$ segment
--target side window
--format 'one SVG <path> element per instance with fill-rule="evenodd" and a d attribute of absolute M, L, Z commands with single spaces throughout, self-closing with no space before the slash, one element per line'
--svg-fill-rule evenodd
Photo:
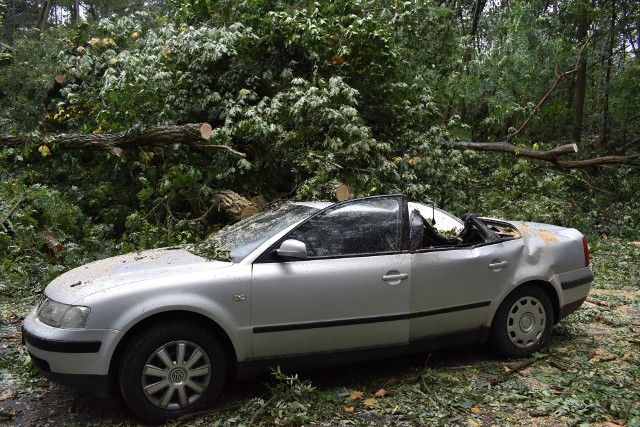
<path fill-rule="evenodd" d="M 402 197 L 382 197 L 354 201 L 336 206 L 312 218 L 290 234 L 287 238 L 301 241 L 306 244 L 309 258 L 330 257 L 378 253 L 396 252 L 400 250 L 401 242 L 402 218 Z"/>

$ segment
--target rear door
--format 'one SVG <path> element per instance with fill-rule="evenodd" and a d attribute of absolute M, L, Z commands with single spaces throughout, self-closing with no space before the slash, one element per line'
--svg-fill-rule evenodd
<path fill-rule="evenodd" d="M 402 196 L 386 196 L 355 200 L 333 206 L 315 216 L 287 235 L 283 240 L 294 239 L 305 243 L 308 253 L 307 260 L 281 260 L 269 253 L 253 265 L 251 310 L 253 353 L 256 358 L 405 344 L 409 337 L 409 311 L 411 254 L 403 250 L 406 246 L 406 199 Z"/>
<path fill-rule="evenodd" d="M 517 267 L 522 248 L 521 239 L 470 247 L 457 247 L 416 252 L 412 261 L 411 324 L 411 339 L 415 340 L 423 337 L 461 332 L 479 331 L 488 318 L 490 303 L 503 293 L 504 289 L 513 285 L 514 272 Z"/>

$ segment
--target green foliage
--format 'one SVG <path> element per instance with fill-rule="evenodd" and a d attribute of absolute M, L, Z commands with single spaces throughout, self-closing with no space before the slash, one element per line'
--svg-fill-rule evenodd
<path fill-rule="evenodd" d="M 579 50 L 572 18 L 583 12 L 581 1 L 565 2 L 555 16 L 535 2 L 509 1 L 509 6 L 484 9 L 475 38 L 468 34 L 471 6 L 462 3 L 453 7 L 426 2 L 381 3 L 373 0 L 348 0 L 337 2 L 299 2 L 190 0 L 168 2 L 169 14 L 156 15 L 160 1 L 144 12 L 123 13 L 124 3 L 87 2 L 98 18 L 113 10 L 123 15 L 49 30 L 39 36 L 30 30 L 13 33 L 13 44 L 2 46 L 0 82 L 0 132 L 31 133 L 34 140 L 59 132 L 103 133 L 136 132 L 153 125 L 210 122 L 215 130 L 210 143 L 230 146 L 248 154 L 240 161 L 225 151 L 207 151 L 185 146 L 145 147 L 127 150 L 122 158 L 88 151 L 65 152 L 50 143 L 3 149 L 0 153 L 0 212 L 10 215 L 0 233 L 3 257 L 3 289 L 35 291 L 57 273 L 86 261 L 126 251 L 199 241 L 222 221 L 211 209 L 210 194 L 221 187 L 273 199 L 317 199 L 323 197 L 326 182 L 345 182 L 358 195 L 402 192 L 419 201 L 433 202 L 460 215 L 471 210 L 487 215 L 573 226 L 588 232 L 637 238 L 640 178 L 633 167 L 562 172 L 509 156 L 447 149 L 447 142 L 454 139 L 503 139 L 521 123 L 560 72 L 572 68 Z M 609 94 L 611 124 L 610 147 L 637 154 L 637 60 L 628 55 L 615 58 Z M 560 144 L 568 137 L 573 119 L 571 78 L 566 79 L 515 143 L 545 150 Z M 602 112 L 587 105 L 586 142 L 579 148 L 585 157 L 592 156 Z M 43 229 L 66 245 L 62 254 L 52 254 L 42 240 Z M 586 18 L 605 29 L 608 10 L 589 10 Z M 585 53 L 592 59 L 608 40 L 596 36 Z M 61 92 L 51 91 L 53 74 L 66 76 Z M 591 78 L 601 82 L 607 71 L 594 65 Z M 632 14 L 618 24 L 630 25 Z"/>
<path fill-rule="evenodd" d="M 56 67 L 56 58 L 58 50 L 63 48 L 64 43 L 57 31 L 53 30 L 39 38 L 37 33 L 32 30 L 25 30 L 15 34 L 12 46 L 0 44 L 0 133 L 20 132 L 24 133 L 38 129 L 48 102 L 48 92 L 53 85 Z M 38 61 L 33 60 L 38 57 Z"/>

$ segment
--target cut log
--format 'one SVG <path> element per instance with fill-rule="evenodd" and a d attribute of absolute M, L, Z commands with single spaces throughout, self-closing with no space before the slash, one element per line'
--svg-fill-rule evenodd
<path fill-rule="evenodd" d="M 59 74 L 54 77 L 53 82 L 53 86 L 51 87 L 47 93 L 47 99 L 50 99 L 58 97 L 63 86 L 65 80 L 65 76 L 61 74 Z"/>
<path fill-rule="evenodd" d="M 338 182 L 329 182 L 331 183 L 324 184 L 321 189 L 322 196 L 331 200 L 339 202 L 347 200 L 351 197 L 350 189 L 346 184 Z"/>
<path fill-rule="evenodd" d="M 264 210 L 268 205 L 269 203 L 264 196 L 260 195 L 251 198 L 250 200 L 257 206 L 260 211 Z"/>
<path fill-rule="evenodd" d="M 347 185 L 342 183 L 339 183 L 335 186 L 334 191 L 334 197 L 336 201 L 344 201 L 349 199 L 351 194 L 350 195 L 350 190 L 348 186 Z"/>
<path fill-rule="evenodd" d="M 211 200 L 212 204 L 218 212 L 222 212 L 235 221 L 247 218 L 254 215 L 260 211 L 258 207 L 255 203 L 233 191 L 229 190 L 218 190 L 213 195 Z"/>
<path fill-rule="evenodd" d="M 53 235 L 45 231 L 44 230 L 41 234 L 46 243 L 49 248 L 50 249 L 56 254 L 61 253 L 64 248 L 63 244 L 58 241 Z"/>

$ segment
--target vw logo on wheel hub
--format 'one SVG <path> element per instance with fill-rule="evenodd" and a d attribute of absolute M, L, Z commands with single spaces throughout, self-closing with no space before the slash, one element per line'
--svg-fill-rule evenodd
<path fill-rule="evenodd" d="M 177 369 L 172 370 L 170 374 L 169 375 L 170 380 L 174 383 L 179 383 L 183 382 L 186 378 L 186 373 L 184 369 L 180 368 L 175 368 Z"/>

